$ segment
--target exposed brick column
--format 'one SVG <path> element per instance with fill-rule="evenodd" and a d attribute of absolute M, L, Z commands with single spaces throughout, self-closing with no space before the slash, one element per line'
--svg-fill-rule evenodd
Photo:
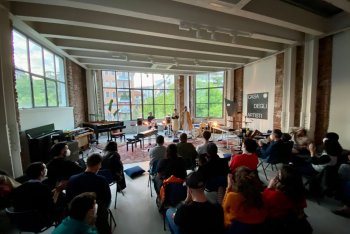
<path fill-rule="evenodd" d="M 318 70 L 317 85 L 316 110 L 316 125 L 314 139 L 316 144 L 322 143 L 322 140 L 328 129 L 329 121 L 330 97 L 331 93 L 332 59 L 332 53 L 333 37 L 329 36 L 319 40 Z"/>
<path fill-rule="evenodd" d="M 242 68 L 235 69 L 234 72 L 234 86 L 233 99 L 236 104 L 236 109 L 234 113 L 233 122 L 233 128 L 240 128 L 242 127 L 242 123 L 243 103 L 243 83 L 244 67 L 240 67 Z"/>
<path fill-rule="evenodd" d="M 274 130 L 276 128 L 281 129 L 281 118 L 282 108 L 283 88 L 284 68 L 284 53 L 281 53 L 276 56 L 276 70 L 275 87 L 274 108 L 274 113 L 273 126 Z"/>
<path fill-rule="evenodd" d="M 68 100 L 69 106 L 73 107 L 74 121 L 74 125 L 75 127 L 79 126 L 82 122 L 88 121 L 88 109 L 87 98 L 86 75 L 86 71 L 82 68 L 73 62 L 67 59 L 66 61 L 67 83 Z"/>
<path fill-rule="evenodd" d="M 297 46 L 296 51 L 296 61 L 295 82 L 295 103 L 294 101 L 295 107 L 294 105 L 295 111 L 294 122 L 294 126 L 301 126 L 300 120 L 300 116 L 302 105 L 303 84 L 303 80 L 304 60 L 304 47 L 302 46 Z"/>

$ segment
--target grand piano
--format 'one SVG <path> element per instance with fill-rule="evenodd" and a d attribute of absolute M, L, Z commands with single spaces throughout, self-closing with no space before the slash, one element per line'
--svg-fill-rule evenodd
<path fill-rule="evenodd" d="M 93 129 L 95 133 L 97 143 L 98 143 L 99 135 L 99 133 L 106 132 L 108 132 L 108 139 L 109 141 L 110 131 L 118 130 L 122 131 L 122 129 L 126 128 L 123 121 L 96 121 L 94 122 L 89 122 L 83 123 L 83 127 L 88 127 Z"/>

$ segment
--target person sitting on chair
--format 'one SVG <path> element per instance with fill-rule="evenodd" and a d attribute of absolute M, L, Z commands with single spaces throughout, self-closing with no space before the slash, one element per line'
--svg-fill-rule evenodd
<path fill-rule="evenodd" d="M 157 129 L 158 128 L 157 123 L 155 119 L 155 117 L 152 112 L 150 112 L 148 113 L 148 117 L 147 119 L 149 127 L 148 127 L 149 129 L 153 128 L 153 127 Z"/>
<path fill-rule="evenodd" d="M 55 219 L 56 214 L 54 202 L 49 187 L 42 183 L 46 175 L 47 170 L 45 165 L 41 162 L 34 162 L 29 165 L 25 172 L 26 175 L 29 180 L 20 186 L 13 190 L 12 196 L 13 200 L 13 207 L 16 212 L 37 210 L 40 214 L 44 225 L 51 225 Z"/>
<path fill-rule="evenodd" d="M 177 145 L 177 151 L 180 156 L 185 160 L 186 164 L 186 169 L 190 169 L 194 170 L 195 166 L 195 161 L 198 155 L 196 150 L 193 144 L 187 142 L 187 135 L 186 133 L 182 133 L 180 136 L 180 141 Z"/>
<path fill-rule="evenodd" d="M 116 142 L 112 141 L 109 141 L 104 149 L 104 154 L 101 166 L 101 169 L 107 169 L 111 171 L 113 175 L 114 179 L 117 183 L 117 188 L 118 192 L 121 191 L 126 188 L 126 184 L 124 174 L 124 168 L 120 156 L 118 152 L 118 146 Z"/>
<path fill-rule="evenodd" d="M 283 150 L 283 142 L 281 141 L 282 133 L 280 129 L 274 129 L 271 134 L 270 137 L 271 142 L 267 143 L 269 144 L 265 144 L 261 141 L 257 141 L 260 148 L 258 149 L 258 153 L 259 157 L 265 160 L 269 163 L 274 163 L 279 162 L 281 156 L 284 156 L 280 154 Z"/>
<path fill-rule="evenodd" d="M 69 205 L 68 217 L 64 219 L 60 225 L 56 227 L 52 234 L 64 234 L 68 233 L 73 234 L 82 234 L 80 233 L 89 234 L 98 234 L 98 233 L 95 227 L 95 218 L 97 210 L 96 203 L 96 197 L 95 193 L 85 192 L 73 198 Z"/>
<path fill-rule="evenodd" d="M 168 209 L 166 215 L 169 225 L 172 234 L 182 233 L 201 234 L 219 234 L 223 233 L 224 229 L 223 214 L 223 210 L 221 206 L 216 204 L 211 204 L 207 199 L 204 193 L 205 184 L 205 180 L 203 176 L 200 172 L 193 172 L 188 175 L 186 180 L 187 192 L 187 196 L 185 202 L 178 209 L 172 208 Z"/>
<path fill-rule="evenodd" d="M 203 134 L 204 143 L 203 144 L 198 146 L 196 150 L 197 150 L 198 155 L 205 154 L 207 153 L 207 146 L 209 142 L 209 140 L 211 136 L 211 135 L 210 131 L 204 131 Z"/>
<path fill-rule="evenodd" d="M 167 150 L 165 146 L 164 145 L 164 136 L 160 135 L 159 134 L 156 138 L 156 146 L 150 149 L 149 153 L 150 159 L 150 163 L 151 167 L 153 165 L 155 161 L 159 161 L 161 159 L 165 158 L 166 154 L 166 150 Z"/>
<path fill-rule="evenodd" d="M 234 174 L 237 168 L 241 166 L 245 166 L 249 168 L 251 170 L 257 170 L 257 166 L 259 162 L 258 157 L 256 151 L 258 146 L 255 140 L 249 138 L 245 138 L 242 144 L 242 148 L 243 154 L 237 154 L 232 156 L 230 161 L 229 164 L 231 171 L 232 174 Z"/>

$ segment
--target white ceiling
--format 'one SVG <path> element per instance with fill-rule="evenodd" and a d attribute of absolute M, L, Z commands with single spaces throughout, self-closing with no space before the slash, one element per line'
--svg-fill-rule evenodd
<path fill-rule="evenodd" d="M 279 0 L 97 0 L 11 0 L 6 3 L 13 17 L 15 27 L 27 31 L 28 26 L 31 34 L 37 39 L 57 48 L 64 54 L 85 68 L 100 69 L 113 69 L 143 71 L 152 71 L 156 70 L 164 72 L 185 73 L 204 72 L 231 69 L 273 54 L 287 47 L 303 43 L 306 34 L 318 37 L 339 31 L 350 27 L 350 2 L 342 0 L 324 0 L 343 10 L 342 12 L 329 18 L 320 16 L 298 7 Z"/>

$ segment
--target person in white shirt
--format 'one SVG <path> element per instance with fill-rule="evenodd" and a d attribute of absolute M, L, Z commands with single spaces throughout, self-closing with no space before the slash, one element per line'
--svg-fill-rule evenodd
<path fill-rule="evenodd" d="M 211 133 L 209 131 L 205 131 L 203 132 L 204 144 L 197 146 L 197 151 L 198 155 L 206 154 L 207 152 L 207 146 L 209 142 L 210 136 L 211 138 Z"/>

